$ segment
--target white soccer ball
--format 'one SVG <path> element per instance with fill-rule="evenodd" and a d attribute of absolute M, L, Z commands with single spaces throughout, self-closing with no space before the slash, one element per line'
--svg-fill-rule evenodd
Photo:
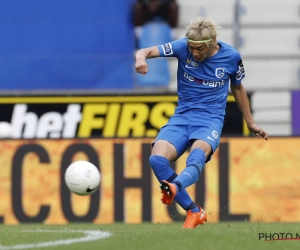
<path fill-rule="evenodd" d="M 12 127 L 10 123 L 3 121 L 1 122 L 0 123 L 0 138 L 10 138 L 12 135 Z"/>
<path fill-rule="evenodd" d="M 97 167 L 91 163 L 87 161 L 76 161 L 69 165 L 65 173 L 65 182 L 70 191 L 78 195 L 83 196 L 89 195 L 95 192 L 99 187 L 101 178 L 100 173 Z"/>

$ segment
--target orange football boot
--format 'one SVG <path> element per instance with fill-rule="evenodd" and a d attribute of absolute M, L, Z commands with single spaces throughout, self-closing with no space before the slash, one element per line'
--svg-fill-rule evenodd
<path fill-rule="evenodd" d="M 163 180 L 160 185 L 160 187 L 162 195 L 161 201 L 166 205 L 170 205 L 174 199 L 174 196 L 175 198 L 177 192 L 176 187 L 175 185 L 164 180 Z"/>
<path fill-rule="evenodd" d="M 189 229 L 194 228 L 198 225 L 200 224 L 204 224 L 207 220 L 207 215 L 205 211 L 199 206 L 198 207 L 200 208 L 200 212 L 193 213 L 191 210 L 187 211 L 187 215 L 186 219 L 182 228 L 185 229 Z"/>

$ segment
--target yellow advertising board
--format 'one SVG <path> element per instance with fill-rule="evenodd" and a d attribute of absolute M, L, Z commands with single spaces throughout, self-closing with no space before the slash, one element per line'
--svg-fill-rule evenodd
<path fill-rule="evenodd" d="M 160 196 L 159 185 L 153 174 L 148 162 L 151 148 L 152 138 L 136 139 L 98 139 L 72 139 L 8 140 L 0 140 L 0 223 L 9 224 L 15 224 L 29 222 L 40 222 L 48 224 L 63 224 L 82 221 L 103 224 L 118 222 L 133 223 L 139 223 L 146 221 L 157 223 L 169 223 L 184 216 L 184 211 L 176 205 L 168 207 L 160 204 Z M 300 221 L 300 201 L 299 197 L 300 173 L 300 138 L 270 138 L 268 142 L 258 138 L 223 138 L 219 147 L 211 161 L 207 163 L 197 184 L 187 189 L 191 195 L 207 212 L 209 222 L 214 222 L 230 220 L 243 220 L 272 222 L 277 221 L 285 222 Z M 85 197 L 77 196 L 69 192 L 64 182 L 63 175 L 67 165 L 76 160 L 87 160 L 95 164 L 100 170 L 102 179 L 99 190 L 91 196 Z M 177 162 L 170 165 L 178 172 L 184 169 L 188 151 Z"/>
<path fill-rule="evenodd" d="M 167 123 L 169 118 L 173 115 L 177 104 L 178 96 L 173 94 L 159 95 L 150 95 L 90 96 L 38 96 L 0 97 L 0 121 L 5 121 L 10 123 L 12 128 L 12 139 L 60 139 L 83 138 L 152 138 L 156 136 L 161 127 Z M 249 136 L 249 131 L 234 98 L 230 93 L 227 98 L 226 115 L 222 132 L 223 135 L 232 136 Z"/>

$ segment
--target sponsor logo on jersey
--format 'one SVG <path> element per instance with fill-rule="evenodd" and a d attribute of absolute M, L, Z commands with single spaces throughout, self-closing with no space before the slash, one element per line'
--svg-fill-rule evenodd
<path fill-rule="evenodd" d="M 167 43 L 162 46 L 165 56 L 166 55 L 172 55 L 173 53 L 173 51 L 171 43 Z"/>
<path fill-rule="evenodd" d="M 236 74 L 236 80 L 240 80 L 244 77 L 245 73 L 245 72 L 242 60 L 240 60 L 238 64 L 239 69 Z"/>
<path fill-rule="evenodd" d="M 211 87 L 220 87 L 224 86 L 225 82 L 225 80 L 224 79 L 219 81 L 215 81 L 209 80 L 198 79 L 192 76 L 185 72 L 184 73 L 184 78 L 190 81 L 190 82 L 194 82 L 198 84 L 200 84 Z"/>
<path fill-rule="evenodd" d="M 187 64 L 184 66 L 187 68 L 192 68 L 193 69 L 194 68 L 195 69 L 200 65 L 195 62 L 191 60 L 187 59 Z"/>
<path fill-rule="evenodd" d="M 215 73 L 216 77 L 218 78 L 222 78 L 225 74 L 225 70 L 222 68 L 216 68 Z"/>
<path fill-rule="evenodd" d="M 184 66 L 187 68 L 193 69 L 197 69 L 198 68 L 190 66 L 187 64 Z"/>

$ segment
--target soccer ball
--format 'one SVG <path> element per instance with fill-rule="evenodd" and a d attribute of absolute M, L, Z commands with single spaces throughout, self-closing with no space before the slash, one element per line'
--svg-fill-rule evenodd
<path fill-rule="evenodd" d="M 78 195 L 83 196 L 89 195 L 95 192 L 99 187 L 100 182 L 101 178 L 100 173 L 97 167 L 91 163 L 87 161 L 76 161 L 69 165 L 66 170 L 65 175 L 65 182 L 70 191 Z"/>

